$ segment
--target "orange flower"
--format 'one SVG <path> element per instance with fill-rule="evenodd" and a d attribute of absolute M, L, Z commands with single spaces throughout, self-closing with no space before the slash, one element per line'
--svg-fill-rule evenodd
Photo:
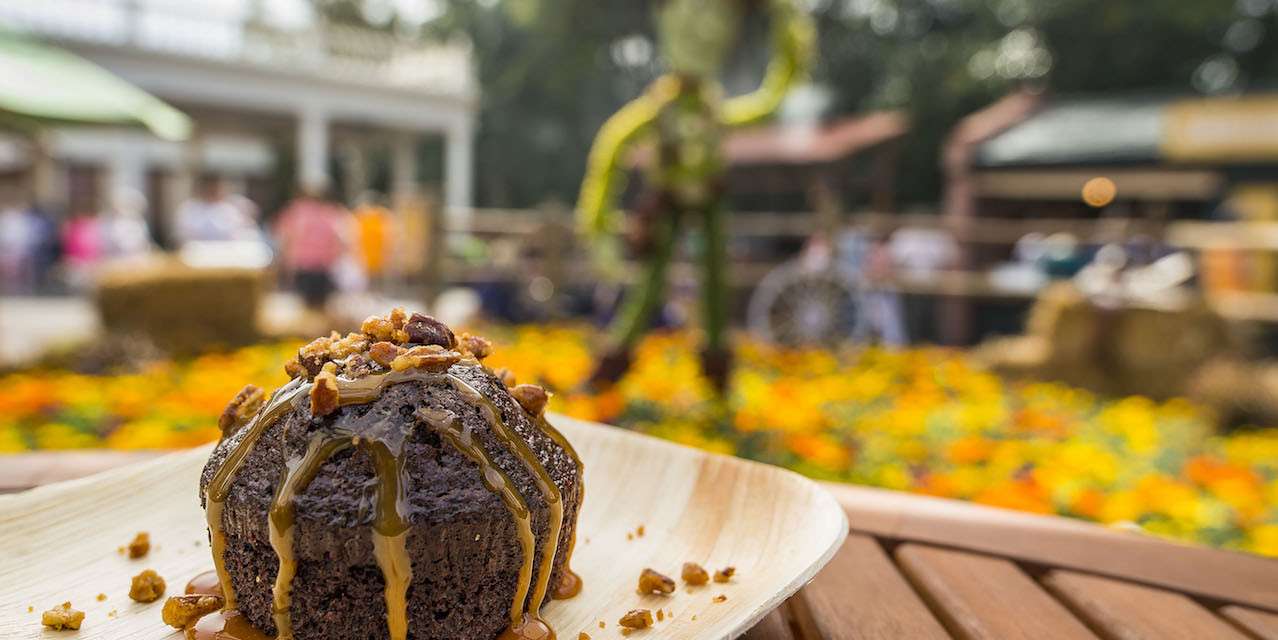
<path fill-rule="evenodd" d="M 994 443 L 987 438 L 980 436 L 965 436 L 951 443 L 947 449 L 946 455 L 951 462 L 958 465 L 975 464 L 983 462 L 989 459 L 995 447 Z"/>

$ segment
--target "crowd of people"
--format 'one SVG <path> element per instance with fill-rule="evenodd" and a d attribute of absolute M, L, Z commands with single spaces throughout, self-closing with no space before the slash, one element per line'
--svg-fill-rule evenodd
<path fill-rule="evenodd" d="M 149 256 L 165 247 L 180 253 L 199 252 L 232 264 L 244 254 L 265 255 L 287 285 L 297 290 L 308 307 L 321 308 L 336 290 L 361 290 L 373 281 L 382 281 L 391 268 L 390 257 L 396 241 L 401 239 L 396 218 L 375 193 L 364 194 L 352 211 L 315 184 L 300 187 L 296 195 L 267 222 L 254 201 L 229 189 L 226 181 L 213 175 L 199 179 L 192 196 L 177 207 L 170 223 L 168 237 L 159 238 L 147 221 L 147 199 L 138 191 L 126 190 L 114 193 L 105 207 L 97 207 L 91 198 L 77 198 L 60 217 L 36 204 L 19 187 L 0 188 L 0 294 L 27 295 L 65 290 L 80 291 L 92 289 L 94 274 L 105 265 Z"/>

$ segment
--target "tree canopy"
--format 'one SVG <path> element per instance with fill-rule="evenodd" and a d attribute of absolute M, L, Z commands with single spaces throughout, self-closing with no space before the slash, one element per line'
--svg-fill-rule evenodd
<path fill-rule="evenodd" d="M 812 81 L 831 97 L 824 115 L 830 117 L 876 108 L 901 108 L 911 114 L 913 127 L 900 160 L 900 201 L 934 206 L 941 187 L 938 150 L 950 128 L 962 117 L 1027 82 L 1060 94 L 1118 93 L 1225 94 L 1273 87 L 1278 79 L 1278 0 L 874 0 L 803 0 L 818 22 L 820 54 Z M 661 72 L 651 24 L 651 0 L 433 0 L 434 18 L 411 28 L 427 37 L 466 37 L 473 43 L 482 96 L 478 145 L 477 200 L 481 206 L 530 206 L 552 197 L 570 203 L 576 196 L 590 142 L 601 123 Z M 758 82 L 767 58 L 765 28 L 757 19 L 748 24 L 739 52 L 723 79 L 731 91 L 745 92 Z M 369 21 L 369 5 L 385 6 L 388 0 L 330 0 L 322 4 L 331 17 Z M 393 12 L 382 12 L 374 21 L 387 28 L 405 27 Z"/>

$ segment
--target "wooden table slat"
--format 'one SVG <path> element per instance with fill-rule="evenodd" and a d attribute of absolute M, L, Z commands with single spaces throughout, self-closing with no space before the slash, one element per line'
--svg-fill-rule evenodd
<path fill-rule="evenodd" d="M 1235 605 L 1231 605 L 1220 608 L 1219 614 L 1233 621 L 1236 625 L 1262 640 L 1278 640 L 1278 614 Z"/>
<path fill-rule="evenodd" d="M 870 536 L 853 533 L 827 567 L 801 592 L 803 608 L 797 618 L 805 636 L 827 640 L 880 639 L 948 640 L 950 637 L 905 579 L 879 544 Z"/>
<path fill-rule="evenodd" d="M 1146 535 L 1124 532 L 1068 518 L 1042 516 L 956 501 L 827 482 L 824 486 L 843 504 L 852 529 L 880 538 L 953 547 L 1056 568 L 1071 569 L 1154 585 L 1217 601 L 1247 605 L 1278 614 L 1278 559 L 1243 553 L 1176 543 Z"/>
<path fill-rule="evenodd" d="M 1063 640 L 1097 638 L 1091 631 L 1014 564 L 1004 559 L 954 550 L 906 543 L 896 549 L 896 558 L 901 567 L 937 613 L 952 634 L 964 640 L 1036 640 L 1047 638 Z"/>
<path fill-rule="evenodd" d="M 1052 571 L 1043 578 L 1044 584 L 1094 629 L 1109 637 L 1137 640 L 1198 640 L 1204 638 L 1223 640 L 1247 640 L 1246 636 L 1206 608 L 1182 594 L 1137 584 L 1069 571 Z"/>
<path fill-rule="evenodd" d="M 766 616 L 749 631 L 742 636 L 742 640 L 802 640 L 793 633 L 786 615 L 787 604 L 784 604 Z"/>

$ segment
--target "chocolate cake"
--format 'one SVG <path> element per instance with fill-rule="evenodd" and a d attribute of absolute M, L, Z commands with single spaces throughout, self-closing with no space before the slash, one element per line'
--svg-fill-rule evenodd
<path fill-rule="evenodd" d="M 481 363 L 491 347 L 485 339 L 464 335 L 459 340 L 448 327 L 430 317 L 398 311 L 368 319 L 359 333 L 321 338 L 303 348 L 285 368 L 295 377 L 269 399 L 250 386 L 236 397 L 222 417 L 223 437 L 208 461 L 201 478 L 201 498 L 207 513 L 216 570 L 225 600 L 222 620 L 237 618 L 281 639 L 314 640 L 408 639 L 476 640 L 554 638 L 538 613 L 545 599 L 575 595 L 581 583 L 569 567 L 583 491 L 581 464 L 568 441 L 544 419 L 545 391 L 495 374 Z"/>

